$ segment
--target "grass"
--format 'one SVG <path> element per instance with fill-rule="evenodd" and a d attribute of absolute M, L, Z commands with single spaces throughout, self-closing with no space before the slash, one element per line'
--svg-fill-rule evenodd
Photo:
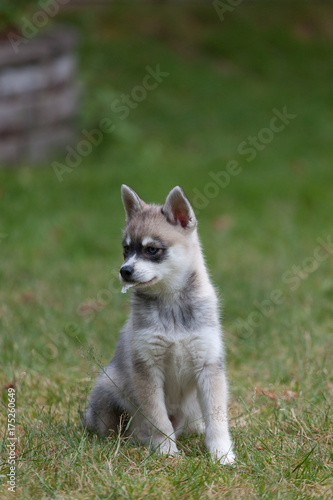
<path fill-rule="evenodd" d="M 7 488 L 7 386 L 16 385 L 17 498 L 244 498 L 323 499 L 333 496 L 332 463 L 333 414 L 332 341 L 333 255 L 321 249 L 322 261 L 314 258 L 319 239 L 332 238 L 332 110 L 333 42 L 329 19 L 332 7 L 291 4 L 282 6 L 240 5 L 221 22 L 212 6 L 122 7 L 63 15 L 74 21 L 82 32 L 80 51 L 80 75 L 83 82 L 79 130 L 97 128 L 102 118 L 114 119 L 115 130 L 59 182 L 50 163 L 37 170 L 23 163 L 17 170 L 0 169 L 1 334 L 0 354 L 1 498 L 13 498 Z M 162 202 L 171 187 L 180 183 L 194 204 L 198 193 L 212 192 L 210 172 L 220 173 L 234 159 L 242 170 L 220 189 L 199 212 L 199 229 L 211 274 L 223 297 L 223 317 L 230 386 L 230 420 L 237 458 L 236 468 L 222 467 L 209 459 L 201 437 L 180 438 L 181 457 L 164 459 L 143 448 L 134 447 L 120 438 L 103 441 L 86 435 L 80 424 L 78 410 L 83 407 L 100 365 L 108 362 L 113 355 L 118 333 L 128 313 L 128 296 L 121 296 L 116 274 L 121 262 L 120 238 L 124 217 L 119 194 L 120 183 L 128 183 L 147 201 Z M 148 66 L 157 67 L 170 74 L 123 120 L 109 109 L 112 101 L 142 84 Z M 281 111 L 285 105 L 296 117 L 249 162 L 238 146 L 268 126 L 275 108 Z M 280 304 L 272 303 L 272 291 L 279 290 Z M 64 152 L 56 160 L 64 163 Z"/>

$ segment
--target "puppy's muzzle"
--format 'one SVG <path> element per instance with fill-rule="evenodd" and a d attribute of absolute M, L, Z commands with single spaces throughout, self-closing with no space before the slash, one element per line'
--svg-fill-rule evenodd
<path fill-rule="evenodd" d="M 126 266 L 122 266 L 120 270 L 120 273 L 122 277 L 125 282 L 132 282 L 133 280 L 134 269 L 133 267 L 129 265 L 124 265 Z"/>

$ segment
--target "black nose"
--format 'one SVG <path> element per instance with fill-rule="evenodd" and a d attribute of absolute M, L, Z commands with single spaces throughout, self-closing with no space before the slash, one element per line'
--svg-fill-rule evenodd
<path fill-rule="evenodd" d="M 121 266 L 120 273 L 122 277 L 125 281 L 130 281 L 133 273 L 134 272 L 134 268 L 132 266 L 126 265 L 122 267 Z"/>

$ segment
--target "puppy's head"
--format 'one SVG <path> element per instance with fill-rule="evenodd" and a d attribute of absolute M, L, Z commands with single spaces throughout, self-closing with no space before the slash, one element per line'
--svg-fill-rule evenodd
<path fill-rule="evenodd" d="M 146 204 L 129 186 L 123 185 L 121 189 L 121 195 L 126 214 L 126 224 L 123 235 L 124 262 L 120 270 L 120 280 L 124 285 L 123 292 L 132 286 L 143 288 L 152 287 L 158 283 L 172 289 L 179 288 L 184 277 L 190 266 L 193 253 L 197 245 L 196 227 L 197 221 L 193 209 L 181 188 L 177 186 L 170 191 L 163 206 Z"/>

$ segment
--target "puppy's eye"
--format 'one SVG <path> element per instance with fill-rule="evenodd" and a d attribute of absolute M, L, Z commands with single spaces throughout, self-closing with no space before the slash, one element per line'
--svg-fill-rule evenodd
<path fill-rule="evenodd" d="M 156 255 L 159 249 L 151 246 L 150 246 L 145 249 L 145 252 L 150 255 Z"/>
<path fill-rule="evenodd" d="M 130 249 L 131 248 L 127 245 L 126 245 L 123 247 L 124 255 L 127 255 L 129 253 Z"/>

